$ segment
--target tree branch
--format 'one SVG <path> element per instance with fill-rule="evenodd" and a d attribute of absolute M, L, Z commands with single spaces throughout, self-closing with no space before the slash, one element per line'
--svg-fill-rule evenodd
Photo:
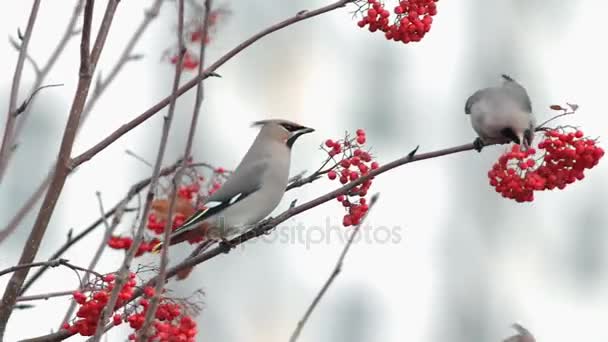
<path fill-rule="evenodd" d="M 416 154 L 418 147 L 403 157 L 388 163 L 349 183 L 339 188 L 307 202 L 289 209 L 277 216 L 263 221 L 255 225 L 252 229 L 241 235 L 231 240 L 226 244 L 220 244 L 216 247 L 200 254 L 193 254 L 178 264 L 168 269 L 167 274 L 167 279 L 174 277 L 181 271 L 195 266 L 215 257 L 229 252 L 232 247 L 239 245 L 254 238 L 267 234 L 280 224 L 285 221 L 301 213 L 309 210 L 336 198 L 337 196 L 346 194 L 355 187 L 379 175 L 401 166 L 411 163 L 439 157 L 462 152 L 474 150 L 474 143 L 470 143 L 453 147 L 420 154 Z M 63 330 L 56 333 L 46 335 L 23 341 L 34 342 L 43 342 L 60 341 L 72 335 L 69 331 Z M 158 277 L 153 277 L 143 286 L 135 290 L 131 301 L 140 297 L 143 293 L 143 287 L 148 286 L 154 286 L 158 280 Z M 105 327 L 111 329 L 111 325 Z M 126 301 L 123 305 L 127 305 Z"/>
<path fill-rule="evenodd" d="M 74 8 L 69 22 L 58 44 L 45 64 L 40 70 L 32 87 L 30 93 L 39 88 L 45 80 L 51 70 L 54 66 L 59 57 L 63 52 L 68 43 L 74 35 L 74 29 L 83 10 L 84 6 L 85 0 L 78 0 Z M 14 143 L 19 136 L 29 117 L 30 110 L 31 106 L 29 106 L 20 117 L 16 124 L 13 140 Z"/>
<path fill-rule="evenodd" d="M 88 93 L 91 81 L 91 75 L 94 71 L 95 63 L 88 60 L 89 35 L 93 16 L 93 8 L 94 0 L 88 0 L 85 6 L 84 21 L 81 42 L 81 61 L 78 84 L 66 125 L 57 159 L 55 170 L 50 186 L 34 224 L 19 261 L 19 265 L 31 263 L 36 255 L 54 209 L 67 177 L 73 167 L 71 163 L 70 156 L 80 118 Z M 26 268 L 21 270 L 14 272 L 6 287 L 0 308 L 0 341 L 3 337 L 5 330 L 18 294 L 30 269 Z M 119 0 L 109 0 L 104 17 L 93 50 L 93 59 L 97 50 L 101 51 L 107 37 L 112 18 L 118 4 Z"/>
<path fill-rule="evenodd" d="M 25 264 L 21 264 L 14 266 L 8 268 L 0 271 L 0 276 L 10 273 L 20 271 L 18 270 L 27 269 L 33 267 L 38 267 L 43 266 L 52 267 L 65 266 L 73 270 L 78 271 L 82 271 L 92 273 L 98 276 L 102 276 L 100 274 L 90 269 L 71 264 L 67 259 L 57 259 L 53 260 L 40 262 L 36 262 Z"/>
<path fill-rule="evenodd" d="M 97 190 L 96 194 L 98 201 L 99 209 L 101 214 L 101 218 L 106 229 L 105 230 L 104 235 L 88 267 L 89 270 L 93 270 L 99 261 L 107 245 L 108 241 L 116 228 L 120 222 L 120 218 L 115 220 L 114 219 L 111 225 L 104 214 L 105 212 L 101 196 L 101 193 Z M 61 324 L 68 322 L 76 306 L 76 301 L 72 299 L 70 303 L 69 307 L 65 314 Z M 89 282 L 91 272 L 87 272 L 84 276 L 79 287 L 83 289 Z M 119 211 L 121 214 L 122 212 L 120 209 Z"/>
<path fill-rule="evenodd" d="M 83 126 L 95 105 L 103 93 L 116 77 L 131 58 L 133 50 L 145 31 L 158 15 L 163 0 L 155 0 L 154 4 L 145 13 L 144 18 L 130 39 L 118 60 L 114 65 L 107 77 L 102 81 L 98 79 L 96 85 L 88 99 L 81 115 L 81 121 L 79 125 L 78 130 Z M 42 182 L 18 211 L 4 229 L 0 231 L 0 243 L 16 229 L 26 215 L 34 206 L 44 193 L 49 186 L 53 170 L 53 166 Z M 84 5 L 84 0 L 79 0 L 79 4 L 75 8 L 71 21 L 57 49 L 45 67 L 41 70 L 41 81 L 37 85 L 41 84 L 42 80 L 46 76 L 73 33 L 76 20 Z M 26 112 L 22 116 L 21 120 L 18 121 L 15 136 L 17 136 L 19 129 L 24 125 Z"/>
<path fill-rule="evenodd" d="M 173 222 L 172 218 L 174 214 L 177 197 L 177 188 L 181 182 L 182 174 L 190 162 L 190 158 L 200 110 L 203 101 L 204 95 L 203 81 L 198 83 L 196 97 L 189 131 L 181 167 L 175 176 L 170 196 L 170 201 L 167 219 L 164 230 L 163 241 L 169 241 L 173 226 Z M 161 260 L 159 269 L 158 280 L 155 286 L 155 293 L 150 302 L 145 318 L 140 339 L 143 342 L 148 340 L 152 333 L 151 327 L 159 304 L 165 283 L 167 269 L 169 262 L 168 252 L 170 248 L 163 248 L 161 251 Z M 204 59 L 206 46 L 205 41 L 208 36 L 209 24 L 209 16 L 211 12 L 212 0 L 206 0 L 204 13 L 201 45 L 199 56 L 200 62 L 198 68 L 198 73 L 199 77 L 203 74 L 205 58 Z M 182 48 L 184 11 L 184 0 L 179 0 L 178 13 L 178 37 L 180 52 Z M 174 88 L 174 95 L 178 88 Z"/>
<path fill-rule="evenodd" d="M 371 199 L 368 210 L 365 215 L 361 220 L 359 224 L 355 227 L 342 251 L 332 272 L 306 311 L 302 318 L 298 323 L 290 339 L 290 342 L 295 342 L 299 336 L 308 319 L 330 286 L 341 271 L 345 257 L 350 248 L 364 221 L 375 204 L 378 198 L 378 194 L 374 194 Z"/>
<path fill-rule="evenodd" d="M 141 220 L 131 247 L 127 252 L 115 279 L 115 286 L 105 307 L 99 319 L 95 335 L 91 341 L 98 342 L 104 332 L 104 326 L 114 310 L 121 289 L 127 280 L 130 265 L 143 238 L 146 221 L 145 219 L 148 215 L 154 195 L 154 191 L 159 180 L 161 166 L 163 161 L 176 104 L 178 96 L 176 91 L 179 87 L 185 50 L 183 43 L 183 2 L 180 0 L 179 26 L 179 58 L 176 64 L 169 109 L 164 121 L 157 157 L 154 166 L 149 189 L 146 198 Z"/>
<path fill-rule="evenodd" d="M 25 33 L 22 37 L 17 61 L 13 78 L 5 127 L 4 133 L 0 147 L 0 184 L 6 171 L 6 170 L 13 143 L 13 131 L 14 129 L 16 116 L 14 114 L 17 107 L 18 96 L 21 78 L 24 65 L 28 53 L 27 51 L 40 5 L 40 0 L 35 0 L 32 6 L 29 17 Z M 2 335 L 0 330 L 0 339 Z"/>
<path fill-rule="evenodd" d="M 47 300 L 54 297 L 67 296 L 69 296 L 73 294 L 76 290 L 73 290 L 69 291 L 64 291 L 48 293 L 36 295 L 26 296 L 21 296 L 17 298 L 17 302 L 27 301 L 42 300 Z"/>
<path fill-rule="evenodd" d="M 175 66 L 175 70 L 174 81 L 172 91 L 172 97 L 168 114 L 166 118 L 160 148 L 156 163 L 156 169 L 162 164 L 163 155 L 177 99 L 177 90 L 179 87 L 183 62 L 186 50 L 183 39 L 184 31 L 184 0 L 178 0 L 177 23 L 178 21 L 177 37 L 179 56 L 178 61 Z M 149 340 L 152 335 L 152 331 L 151 326 L 159 304 L 163 288 L 166 269 L 169 261 L 168 256 L 168 248 L 164 248 L 161 253 L 161 259 L 159 273 L 159 280 L 157 284 L 155 293 L 151 300 L 147 310 L 141 332 L 137 338 L 137 341 L 144 342 Z M 176 199 L 176 191 L 183 167 L 189 160 L 189 154 L 185 154 L 182 162 L 182 166 L 175 176 L 171 193 L 171 197 L 167 219 L 165 225 L 163 234 L 165 241 L 169 241 L 173 225 L 173 213 L 175 209 Z M 114 305 L 108 305 L 105 310 L 110 314 L 113 310 Z M 104 327 L 105 321 L 100 321 L 98 327 L 98 331 Z M 146 222 L 147 213 L 142 216 L 142 222 Z"/>
<path fill-rule="evenodd" d="M 342 7 L 355 0 L 341 0 L 332 4 L 310 11 L 301 11 L 294 16 L 267 28 L 254 35 L 237 46 L 228 52 L 210 66 L 206 68 L 202 75 L 197 76 L 180 87 L 177 92 L 178 97 L 195 87 L 200 82 L 210 76 L 220 67 L 235 56 L 262 38 L 274 32 L 296 23 Z M 73 159 L 73 164 L 77 166 L 89 160 L 124 135 L 151 117 L 169 104 L 172 96 L 168 96 L 129 122 L 125 124 L 98 143 Z"/>

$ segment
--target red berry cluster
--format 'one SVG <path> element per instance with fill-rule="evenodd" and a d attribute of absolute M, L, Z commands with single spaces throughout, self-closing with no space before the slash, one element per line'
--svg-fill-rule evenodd
<path fill-rule="evenodd" d="M 419 42 L 430 31 L 433 20 L 432 16 L 437 14 L 436 0 L 403 0 L 392 10 L 397 17 L 392 24 L 389 24 L 389 19 L 390 13 L 379 0 L 359 0 L 360 8 L 368 7 L 363 18 L 356 24 L 362 28 L 367 26 L 370 32 L 374 32 L 379 31 L 384 32 L 386 39 L 407 44 L 411 42 Z"/>
<path fill-rule="evenodd" d="M 204 44 L 206 45 L 210 43 L 210 32 L 216 27 L 218 20 L 222 15 L 227 13 L 227 11 L 223 9 L 217 9 L 219 10 L 214 10 L 209 13 L 209 26 L 207 35 L 203 38 L 203 26 L 199 19 L 197 19 L 203 16 L 196 15 L 196 19 L 186 24 L 185 33 L 186 37 L 185 41 L 190 45 Z M 200 57 L 192 52 L 193 47 L 187 47 L 182 64 L 182 69 L 191 71 L 193 70 L 197 70 L 200 63 Z M 176 54 L 170 57 L 170 63 L 174 65 L 179 61 L 179 56 Z"/>
<path fill-rule="evenodd" d="M 154 332 L 148 341 L 173 342 L 194 342 L 197 331 L 196 322 L 184 312 L 180 305 L 162 296 L 153 322 Z M 67 323 L 62 326 L 72 334 L 78 333 L 83 336 L 90 336 L 94 335 L 101 312 L 108 301 L 113 287 L 115 278 L 114 273 L 103 276 L 101 290 L 90 292 L 88 296 L 79 291 L 74 292 L 73 297 L 80 306 L 76 314 L 78 318 L 71 324 Z M 115 313 L 112 318 L 112 322 L 115 326 L 126 322 L 137 332 L 142 329 L 149 304 L 149 299 L 155 295 L 155 288 L 147 286 L 144 290 L 144 297 L 137 304 L 131 314 L 123 313 Z M 121 290 L 116 307 L 119 307 L 132 298 L 136 283 L 135 274 L 131 272 L 129 280 Z M 136 332 L 128 336 L 131 341 L 136 338 Z"/>
<path fill-rule="evenodd" d="M 604 154 L 604 150 L 600 147 L 596 145 L 596 141 L 592 139 L 584 138 L 584 133 L 579 130 L 572 132 L 561 132 L 553 130 L 545 133 L 545 139 L 539 143 L 539 148 L 548 151 L 544 157 L 544 163 L 537 171 L 540 175 L 546 179 L 546 189 L 551 190 L 556 188 L 560 189 L 564 189 L 567 185 L 584 178 L 584 170 L 592 168 L 597 165 Z"/>
<path fill-rule="evenodd" d="M 568 132 L 556 130 L 550 130 L 545 133 L 545 139 L 539 143 L 538 148 L 545 153 L 540 162 L 534 159 L 536 152 L 533 148 L 521 152 L 519 145 L 514 145 L 510 151 L 501 156 L 488 173 L 490 183 L 503 197 L 513 199 L 519 202 L 531 202 L 534 198 L 534 191 L 552 190 L 556 188 L 564 189 L 566 185 L 584 179 L 584 169 L 590 169 L 596 165 L 604 154 L 604 150 L 596 145 L 596 140 L 585 138 L 583 132 L 579 130 Z"/>
<path fill-rule="evenodd" d="M 189 50 L 186 50 L 186 51 L 183 57 L 182 66 L 182 70 L 195 70 L 197 69 L 200 62 L 198 56 L 193 55 Z M 176 65 L 179 60 L 179 56 L 177 55 L 173 55 L 170 59 L 171 64 Z"/>
<path fill-rule="evenodd" d="M 80 306 L 76 314 L 77 318 L 71 324 L 65 323 L 62 327 L 73 334 L 77 333 L 83 336 L 90 336 L 94 335 L 96 330 L 98 321 L 103 310 L 109 299 L 114 286 L 115 274 L 106 274 L 101 281 L 100 290 L 92 291 L 87 295 L 79 291 L 73 292 L 73 298 Z M 116 306 L 119 307 L 132 298 L 134 289 L 136 284 L 134 272 L 129 274 L 129 279 L 120 292 Z M 114 316 L 113 320 L 116 325 L 116 319 Z"/>
<path fill-rule="evenodd" d="M 197 331 L 196 324 L 192 318 L 183 312 L 179 304 L 170 301 L 163 297 L 161 297 L 155 316 L 153 323 L 154 330 L 149 341 L 172 342 L 194 342 Z M 137 332 L 143 328 L 145 318 L 149 305 L 148 299 L 144 298 L 139 303 L 143 309 L 141 312 L 130 315 L 126 320 L 133 329 Z M 144 296 L 150 298 L 154 296 L 155 290 L 151 287 L 144 288 Z M 128 340 L 136 340 L 136 332 L 129 335 Z"/>
<path fill-rule="evenodd" d="M 327 175 L 330 180 L 338 180 L 341 184 L 345 184 L 351 181 L 357 180 L 360 176 L 368 174 L 370 170 L 378 169 L 379 164 L 372 160 L 370 153 L 362 149 L 367 139 L 364 129 L 357 129 L 355 138 L 349 138 L 348 136 L 344 139 L 336 141 L 329 139 L 325 141 L 325 147 L 330 159 L 337 162 L 327 171 Z M 347 212 L 343 218 L 343 225 L 346 227 L 353 225 L 357 225 L 368 210 L 368 205 L 365 197 L 372 183 L 371 178 L 353 189 L 346 195 L 340 195 L 336 198 L 346 208 Z"/>
<path fill-rule="evenodd" d="M 502 155 L 487 174 L 490 179 L 490 185 L 495 187 L 496 191 L 502 194 L 503 197 L 513 199 L 519 202 L 533 201 L 533 191 L 544 189 L 544 179 L 538 175 L 535 171 L 528 171 L 537 164 L 533 157 L 536 151 L 531 148 L 525 151 L 521 151 L 519 145 L 513 145 L 512 150 Z"/>

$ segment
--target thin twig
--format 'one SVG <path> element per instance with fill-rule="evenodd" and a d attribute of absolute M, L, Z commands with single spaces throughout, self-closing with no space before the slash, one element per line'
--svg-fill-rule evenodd
<path fill-rule="evenodd" d="M 49 84 L 51 85 L 47 85 L 41 86 L 35 89 L 27 99 L 18 107 L 13 115 L 17 116 L 23 113 L 26 109 L 29 104 L 30 104 L 37 92 L 45 88 L 55 87 L 59 87 L 64 85 L 62 84 Z"/>
<path fill-rule="evenodd" d="M 200 110 L 204 96 L 203 82 L 201 81 L 197 86 L 197 92 L 190 127 L 181 168 L 176 172 L 170 196 L 170 201 L 168 213 L 168 218 L 164 228 L 163 241 L 169 241 L 172 230 L 173 218 L 175 209 L 177 196 L 176 195 L 177 189 L 181 182 L 182 174 L 188 165 L 190 157 Z M 147 311 L 139 340 L 143 342 L 148 340 L 152 334 L 151 326 L 155 316 L 158 307 L 165 283 L 166 273 L 169 262 L 169 258 L 168 254 L 169 248 L 163 248 L 161 251 L 161 260 L 159 269 L 158 280 L 155 287 L 155 294 L 151 300 Z M 209 23 L 209 15 L 211 11 L 212 1 L 206 0 L 203 25 L 201 46 L 199 56 L 200 62 L 198 68 L 198 73 L 199 77 L 203 74 L 204 68 L 203 68 L 206 44 L 205 41 L 208 35 Z M 185 0 L 178 0 L 178 46 L 180 52 L 183 48 L 184 2 Z M 173 90 L 174 94 L 177 92 L 178 84 Z"/>
<path fill-rule="evenodd" d="M 17 298 L 17 302 L 27 301 L 42 300 L 47 300 L 54 297 L 67 296 L 72 295 L 76 290 L 73 290 L 69 291 L 63 291 L 33 295 L 25 296 L 21 296 Z"/>
<path fill-rule="evenodd" d="M 544 130 L 545 128 L 544 126 L 548 123 L 562 117 L 570 115 L 575 114 L 575 111 L 564 111 L 564 112 L 549 119 L 538 125 L 537 124 L 536 131 Z"/>
<path fill-rule="evenodd" d="M 23 250 L 19 261 L 19 265 L 31 263 L 35 258 L 64 185 L 67 177 L 73 167 L 70 162 L 70 157 L 81 115 L 88 93 L 91 82 L 91 77 L 96 64 L 95 56 L 98 57 L 105 43 L 111 22 L 119 0 L 109 0 L 100 27 L 89 61 L 89 51 L 91 26 L 93 15 L 94 0 L 88 0 L 85 6 L 81 44 L 81 59 L 78 83 L 60 146 L 55 169 L 50 185 Z M 5 289 L 0 308 L 0 339 L 1 341 L 18 294 L 30 269 L 26 268 L 21 270 L 14 272 Z"/>
<path fill-rule="evenodd" d="M 120 220 L 113 220 L 112 224 L 109 223 L 105 214 L 101 193 L 97 190 L 96 195 L 98 201 L 99 209 L 101 214 L 101 218 L 106 229 L 105 230 L 104 235 L 88 267 L 91 270 L 95 268 L 101 257 L 107 245 L 108 241 L 112 235 L 118 224 Z M 76 303 L 75 300 L 72 300 L 66 313 L 60 325 L 60 326 L 64 323 L 68 322 L 74 311 L 76 307 Z M 90 276 L 91 272 L 86 272 L 81 282 L 80 287 L 82 289 L 89 284 Z"/>
<path fill-rule="evenodd" d="M 64 50 L 68 43 L 74 35 L 74 29 L 84 8 L 85 0 L 78 0 L 74 8 L 69 22 L 56 47 L 47 61 L 36 76 L 36 79 L 30 91 L 30 93 L 41 86 Z M 17 140 L 29 117 L 30 110 L 32 107 L 30 102 L 30 104 L 24 113 L 19 116 L 21 118 L 17 122 L 14 134 L 13 141 Z"/>
<path fill-rule="evenodd" d="M 171 99 L 167 115 L 165 116 L 162 131 L 157 157 L 154 165 L 151 182 L 147 194 L 142 217 L 147 217 L 149 212 L 156 187 L 159 179 L 162 162 L 164 158 L 165 153 L 173 116 L 174 115 L 177 99 L 177 90 L 179 86 L 181 75 L 184 56 L 186 51 L 183 45 L 183 0 L 180 0 L 181 7 L 178 20 L 181 22 L 178 29 L 179 33 L 179 57 L 176 65 Z M 143 239 L 144 231 L 146 224 L 146 220 L 142 219 L 135 235 L 133 243 L 127 252 L 115 279 L 115 286 L 105 307 L 99 319 L 96 331 L 92 341 L 98 342 L 104 332 L 104 326 L 114 310 L 121 289 L 127 279 L 131 263 L 139 246 Z"/>
<path fill-rule="evenodd" d="M 150 167 L 153 167 L 153 165 L 148 161 L 134 152 L 126 148 L 125 153 L 128 155 L 132 157 Z"/>
<path fill-rule="evenodd" d="M 90 272 L 96 275 L 100 276 L 99 273 L 86 268 L 71 264 L 67 259 L 57 259 L 55 260 L 38 262 L 34 262 L 26 264 L 22 264 L 15 266 L 10 267 L 6 269 L 0 271 L 0 276 L 10 273 L 20 271 L 18 270 L 27 269 L 32 267 L 36 267 L 45 266 L 52 267 L 65 266 L 73 270 L 79 271 Z"/>
<path fill-rule="evenodd" d="M 10 153 L 12 149 L 14 129 L 16 116 L 14 114 L 16 110 L 22 73 L 27 54 L 29 53 L 27 51 L 40 5 L 40 0 L 34 0 L 30 13 L 25 33 L 21 38 L 22 41 L 20 45 L 18 57 L 12 82 L 11 91 L 9 98 L 9 103 L 4 133 L 0 147 L 0 184 L 7 168 Z M 0 341 L 2 336 L 2 330 L 0 330 Z"/>
<path fill-rule="evenodd" d="M 299 336 L 308 319 L 336 277 L 338 276 L 342 269 L 343 263 L 347 253 L 349 250 L 365 219 L 377 201 L 378 197 L 378 194 L 374 194 L 371 198 L 368 210 L 365 215 L 361 220 L 359 224 L 355 227 L 342 251 L 332 272 L 306 311 L 304 315 L 298 323 L 290 339 L 290 342 L 295 342 Z"/>
<path fill-rule="evenodd" d="M 177 90 L 179 86 L 184 58 L 186 49 L 183 39 L 184 27 L 184 0 L 178 0 L 177 23 L 178 21 L 177 33 L 177 37 L 179 56 L 175 68 L 174 80 L 172 90 L 173 98 L 170 104 L 168 115 L 165 119 L 163 134 L 161 138 L 161 144 L 156 162 L 156 168 L 158 168 L 162 162 L 166 141 L 171 124 L 177 99 Z M 136 340 L 142 342 L 149 340 L 153 334 L 151 328 L 160 300 L 164 283 L 165 274 L 168 263 L 168 248 L 164 248 L 161 253 L 161 260 L 159 272 L 159 281 L 156 285 L 156 290 L 154 295 L 151 299 L 145 317 L 141 331 Z M 173 222 L 172 218 L 176 202 L 175 195 L 177 187 L 176 181 L 180 179 L 181 169 L 179 169 L 175 177 L 171 197 L 168 214 L 163 233 L 164 241 L 169 241 Z M 182 170 L 184 165 L 189 159 L 189 155 L 185 153 L 182 163 Z M 106 311 L 111 312 L 114 306 L 106 307 Z M 101 323 L 98 327 L 104 327 Z"/>

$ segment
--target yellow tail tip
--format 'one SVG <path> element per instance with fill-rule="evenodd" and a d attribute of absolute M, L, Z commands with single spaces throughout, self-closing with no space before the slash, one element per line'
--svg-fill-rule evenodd
<path fill-rule="evenodd" d="M 162 242 L 157 243 L 153 248 L 152 247 L 151 253 L 156 254 L 158 254 L 162 248 L 163 245 Z"/>

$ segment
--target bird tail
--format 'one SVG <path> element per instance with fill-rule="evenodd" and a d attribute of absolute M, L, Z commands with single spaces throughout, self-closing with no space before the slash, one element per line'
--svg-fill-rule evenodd
<path fill-rule="evenodd" d="M 158 254 L 161 250 L 163 246 L 163 243 L 159 241 L 156 245 L 152 248 L 151 253 L 156 254 Z"/>
<path fill-rule="evenodd" d="M 172 245 L 185 240 L 189 237 L 187 233 L 195 229 L 207 218 L 206 213 L 210 209 L 206 208 L 195 213 L 180 226 L 175 229 L 171 235 L 169 239 L 168 245 Z M 154 254 L 158 254 L 161 250 L 165 243 L 159 242 L 152 248 L 151 252 Z"/>

